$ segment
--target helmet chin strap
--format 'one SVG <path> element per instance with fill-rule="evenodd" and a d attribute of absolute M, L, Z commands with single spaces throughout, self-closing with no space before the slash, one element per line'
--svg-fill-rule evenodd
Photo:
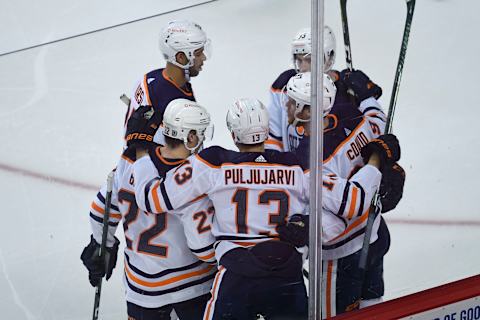
<path fill-rule="evenodd" d="M 294 115 L 294 120 L 292 125 L 295 126 L 297 126 L 297 124 L 302 123 L 310 122 L 310 119 L 302 119 L 297 117 L 300 112 L 302 112 L 305 105 L 299 105 L 301 104 L 297 102 L 297 106 Z M 298 110 L 299 106 L 301 106 L 302 109 Z"/>
<path fill-rule="evenodd" d="M 306 120 L 298 118 L 297 119 L 296 115 L 292 125 L 295 127 L 296 125 L 297 127 L 297 124 L 301 123 L 305 123 L 310 122 L 310 119 Z"/>
<path fill-rule="evenodd" d="M 190 80 L 190 73 L 189 68 L 193 66 L 194 65 L 193 60 L 191 63 L 189 59 L 188 63 L 185 65 L 183 65 L 179 63 L 175 60 L 174 60 L 169 61 L 176 66 L 184 70 L 184 73 L 186 81 L 189 82 Z"/>

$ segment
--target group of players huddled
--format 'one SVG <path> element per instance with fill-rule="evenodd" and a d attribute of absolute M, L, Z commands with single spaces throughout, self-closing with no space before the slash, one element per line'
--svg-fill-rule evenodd
<path fill-rule="evenodd" d="M 135 87 L 125 118 L 125 148 L 114 172 L 107 240 L 107 264 L 98 258 L 106 203 L 107 183 L 101 188 L 92 203 L 90 213 L 92 233 L 90 244 L 82 252 L 81 259 L 88 270 L 90 283 L 95 287 L 105 275 L 109 280 L 116 263 L 119 241 L 114 235 L 119 223 L 123 224 L 126 245 L 124 249 L 124 281 L 129 320 L 170 320 L 173 312 L 182 320 L 207 319 L 308 319 L 308 299 L 302 268 L 308 256 L 309 202 L 309 148 L 311 89 L 310 83 L 311 29 L 302 29 L 293 40 L 292 51 L 295 68 L 284 72 L 274 81 L 268 106 L 254 98 L 235 98 L 226 111 L 226 123 L 238 151 L 228 150 L 220 146 L 202 147 L 204 140 L 212 136 L 213 131 L 208 109 L 197 103 L 189 80 L 200 73 L 204 62 L 209 56 L 210 41 L 199 25 L 189 21 L 172 21 L 164 28 L 160 36 L 160 48 L 166 61 L 166 67 L 145 74 Z M 383 135 L 386 117 L 377 100 L 383 91 L 360 70 L 333 71 L 336 43 L 332 30 L 325 25 L 324 40 L 323 109 L 324 142 L 322 218 L 322 314 L 325 318 L 380 302 L 383 295 L 383 258 L 389 248 L 390 238 L 386 223 L 380 215 L 375 219 L 365 271 L 358 267 L 370 204 L 375 193 L 380 189 L 382 213 L 393 210 L 402 197 L 405 173 L 399 165 L 400 151 L 398 140 L 391 134 Z"/>

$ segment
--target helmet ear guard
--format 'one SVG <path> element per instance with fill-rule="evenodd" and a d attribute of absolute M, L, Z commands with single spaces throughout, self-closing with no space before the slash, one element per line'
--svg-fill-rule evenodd
<path fill-rule="evenodd" d="M 267 110 L 263 103 L 256 99 L 250 98 L 241 98 L 235 100 L 229 108 L 227 113 L 226 120 L 227 126 L 232 135 L 235 143 L 247 144 L 255 144 L 262 143 L 268 138 L 269 126 L 269 119 Z"/>

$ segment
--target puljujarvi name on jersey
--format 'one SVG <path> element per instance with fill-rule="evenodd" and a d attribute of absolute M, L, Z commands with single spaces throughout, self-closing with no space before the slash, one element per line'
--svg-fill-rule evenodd
<path fill-rule="evenodd" d="M 225 181 L 225 185 L 232 184 L 262 184 L 295 185 L 295 173 L 293 170 L 285 169 L 260 169 L 254 168 L 250 169 L 238 168 L 231 169 L 226 169 L 224 173 Z"/>

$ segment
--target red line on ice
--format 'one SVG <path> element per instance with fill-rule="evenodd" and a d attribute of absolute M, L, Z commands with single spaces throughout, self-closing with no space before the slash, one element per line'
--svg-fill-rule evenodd
<path fill-rule="evenodd" d="M 97 191 L 100 187 L 93 185 L 62 178 L 48 175 L 26 169 L 20 168 L 5 164 L 0 163 L 0 170 L 1 170 L 41 180 L 66 186 L 78 188 L 90 191 Z M 387 223 L 392 224 L 420 225 L 431 226 L 457 226 L 476 227 L 480 227 L 480 220 L 432 220 L 410 219 L 387 218 Z"/>
<path fill-rule="evenodd" d="M 80 182 L 78 182 L 59 177 L 52 176 L 36 172 L 26 169 L 19 168 L 4 164 L 0 163 L 0 170 L 6 171 L 11 173 L 15 173 L 21 175 L 37 179 L 46 181 L 71 187 L 74 187 L 90 191 L 97 191 L 100 187 Z"/>

